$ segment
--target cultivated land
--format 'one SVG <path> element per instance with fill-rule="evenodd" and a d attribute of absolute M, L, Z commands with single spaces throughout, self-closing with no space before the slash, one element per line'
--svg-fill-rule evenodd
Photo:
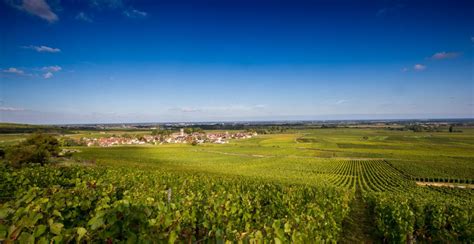
<path fill-rule="evenodd" d="M 4 239 L 21 237 L 36 240 L 91 241 L 150 240 L 200 242 L 212 240 L 252 242 L 264 240 L 275 242 L 305 242 L 317 240 L 328 240 L 346 242 L 405 242 L 414 240 L 432 242 L 474 242 L 473 208 L 474 192 L 469 188 L 474 182 L 474 129 L 464 127 L 460 133 L 399 131 L 375 127 L 371 128 L 342 128 L 288 130 L 283 133 L 260 135 L 250 139 L 233 140 L 223 145 L 205 143 L 200 145 L 178 144 L 102 147 L 75 147 L 79 152 L 53 166 L 26 168 L 20 170 L 2 169 L 2 202 L 0 218 L 0 236 L 4 231 Z M 21 135 L 1 135 L 3 143 L 8 144 L 21 139 Z M 422 186 L 420 182 L 449 185 L 455 187 Z M 89 133 L 84 131 L 79 134 L 67 136 L 76 137 Z"/>
<path fill-rule="evenodd" d="M 256 175 L 260 177 L 293 177 L 288 172 L 296 171 L 309 174 L 308 177 L 316 177 L 313 172 L 320 167 L 330 169 L 339 163 L 362 160 L 383 162 L 388 165 L 392 165 L 412 177 L 416 177 L 427 180 L 437 178 L 471 179 L 474 175 L 474 129 L 465 129 L 463 133 L 452 133 L 444 132 L 440 133 L 396 131 L 391 131 L 380 129 L 342 129 L 323 129 L 291 132 L 283 134 L 260 135 L 256 138 L 244 140 L 235 140 L 225 145 L 205 144 L 198 146 L 167 144 L 156 146 L 145 146 L 102 148 L 81 148 L 82 152 L 75 156 L 79 159 L 96 159 L 100 164 L 109 165 L 130 165 L 146 167 L 158 167 L 164 169 L 185 170 L 242 175 L 247 176 Z M 272 174 L 260 174 L 271 170 Z"/>

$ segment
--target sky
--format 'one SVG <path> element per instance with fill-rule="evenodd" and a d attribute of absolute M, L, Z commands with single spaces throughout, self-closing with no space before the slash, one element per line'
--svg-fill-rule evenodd
<path fill-rule="evenodd" d="M 0 0 L 0 122 L 43 124 L 222 121 L 276 120 L 381 119 L 474 118 L 473 50 L 474 46 L 474 1 L 390 1 L 386 0 L 366 1 L 337 0 L 333 1 L 221 0 L 126 1 L 122 0 Z"/>

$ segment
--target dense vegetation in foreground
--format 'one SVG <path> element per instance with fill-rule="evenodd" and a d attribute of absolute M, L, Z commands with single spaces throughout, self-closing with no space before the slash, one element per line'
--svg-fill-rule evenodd
<path fill-rule="evenodd" d="M 9 240 L 48 242 L 48 240 L 63 241 L 109 241 L 164 240 L 172 242 L 176 240 L 191 241 L 215 240 L 248 241 L 263 240 L 303 242 L 318 240 L 339 240 L 342 225 L 350 210 L 350 202 L 354 200 L 355 192 L 344 187 L 281 184 L 238 177 L 209 176 L 201 174 L 174 173 L 125 168 L 113 169 L 102 167 L 48 167 L 28 167 L 17 170 L 2 167 L 2 199 L 12 199 L 3 203 L 0 212 L 0 237 Z M 469 192 L 450 190 L 444 193 L 423 189 L 413 189 L 407 193 L 388 194 L 379 192 L 364 192 L 363 196 L 375 221 L 377 238 L 393 242 L 404 242 L 410 240 L 451 241 L 472 242 L 473 194 Z"/>
<path fill-rule="evenodd" d="M 261 182 L 239 178 L 208 177 L 200 174 L 175 174 L 156 171 L 148 172 L 140 170 L 72 167 L 64 168 L 45 167 L 47 168 L 26 168 L 14 173 L 4 169 L 4 188 L 16 194 L 3 197 L 14 197 L 15 201 L 8 202 L 2 206 L 3 233 L 8 232 L 8 239 L 64 240 L 68 241 L 81 239 L 100 242 L 107 240 L 117 241 L 122 240 L 134 241 L 138 239 L 153 241 L 166 240 L 172 242 L 177 239 L 191 241 L 214 239 L 219 240 L 291 240 L 299 242 L 311 240 L 337 240 L 343 219 L 347 214 L 350 191 L 328 187 L 319 188 L 299 185 L 285 185 Z"/>
<path fill-rule="evenodd" d="M 31 166 L 14 169 L 4 164 L 1 169 L 0 239 L 7 241 L 15 240 L 45 242 L 52 240 L 67 242 L 111 242 L 144 240 L 200 242 L 212 240 L 252 242 L 262 240 L 277 242 L 305 242 L 319 240 L 351 242 L 365 240 L 349 238 L 363 234 L 373 241 L 400 242 L 472 242 L 474 238 L 473 213 L 474 199 L 472 189 L 420 187 L 415 184 L 416 180 L 443 182 L 468 183 L 473 181 L 474 134 L 468 130 L 458 134 L 439 133 L 435 134 L 392 131 L 377 129 L 327 129 L 289 132 L 282 134 L 266 135 L 222 145 L 171 145 L 136 147 L 81 148 L 70 162 L 47 166 Z M 352 225 L 362 225 L 362 230 Z M 360 215 L 364 219 L 353 219 Z"/>

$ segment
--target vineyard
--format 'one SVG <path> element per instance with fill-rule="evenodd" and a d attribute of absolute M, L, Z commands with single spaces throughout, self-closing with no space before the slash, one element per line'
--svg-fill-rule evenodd
<path fill-rule="evenodd" d="M 359 186 L 362 191 L 367 192 L 396 191 L 405 191 L 414 186 L 413 182 L 407 179 L 387 162 L 383 160 L 339 160 L 334 163 L 335 167 L 328 173 L 326 177 L 333 185 L 353 189 Z"/>
<path fill-rule="evenodd" d="M 337 240 L 341 229 L 341 224 L 349 209 L 348 205 L 352 195 L 350 191 L 329 187 L 314 187 L 298 185 L 285 185 L 258 182 L 237 178 L 211 178 L 204 175 L 190 175 L 123 169 L 115 170 L 103 168 L 82 168 L 78 167 L 60 168 L 46 167 L 48 168 L 29 168 L 14 172 L 2 168 L 2 199 L 16 199 L 3 204 L 0 213 L 1 224 L 0 237 L 7 240 L 45 243 L 49 240 L 70 242 L 75 241 L 101 242 L 125 240 L 131 242 L 140 240 L 173 242 L 178 239 L 193 242 L 211 240 L 249 241 L 262 240 L 303 242 L 311 240 Z"/>
<path fill-rule="evenodd" d="M 359 242 L 364 241 L 399 243 L 405 242 L 468 243 L 474 241 L 474 191 L 470 189 L 420 186 L 416 182 L 445 182 L 461 186 L 473 182 L 472 150 L 474 143 L 468 142 L 465 134 L 458 147 L 455 136 L 450 137 L 450 150 L 438 151 L 426 149 L 447 147 L 439 138 L 428 144 L 432 137 L 422 138 L 426 146 L 413 147 L 413 139 L 371 130 L 342 131 L 334 130 L 318 132 L 311 131 L 297 134 L 267 135 L 222 145 L 204 145 L 200 146 L 174 145 L 97 148 L 83 148 L 68 161 L 44 167 L 32 166 L 14 169 L 6 165 L 1 165 L 0 180 L 0 240 L 5 242 L 18 241 L 23 243 L 78 242 L 135 242 L 139 241 L 203 243 L 227 241 L 249 243 L 264 242 L 301 243 L 319 241 Z M 459 172 L 453 172 L 451 164 L 441 164 L 449 157 L 455 160 Z M 420 166 L 428 163 L 420 161 L 422 157 L 430 159 L 432 167 L 424 168 Z M 391 140 L 403 138 L 396 142 L 400 150 L 394 152 Z M 359 132 L 368 134 L 368 140 L 361 140 Z"/>

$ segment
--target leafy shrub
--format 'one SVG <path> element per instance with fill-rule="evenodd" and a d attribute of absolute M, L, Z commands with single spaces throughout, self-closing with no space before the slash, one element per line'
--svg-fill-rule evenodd
<path fill-rule="evenodd" d="M 59 141 L 51 135 L 43 134 L 39 133 L 35 133 L 19 144 L 6 149 L 6 160 L 14 167 L 20 167 L 25 164 L 36 163 L 43 165 L 49 162 L 50 158 L 58 155 L 60 151 Z"/>

